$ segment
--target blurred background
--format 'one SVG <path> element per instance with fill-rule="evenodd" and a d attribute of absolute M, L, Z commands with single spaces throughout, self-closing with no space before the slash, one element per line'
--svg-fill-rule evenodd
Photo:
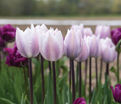
<path fill-rule="evenodd" d="M 30 16 L 31 17 L 55 16 L 102 16 L 100 15 L 105 16 L 109 15 L 116 16 L 120 16 L 121 12 L 121 0 L 0 0 L 0 17 L 19 17 L 21 16 L 22 17 Z"/>

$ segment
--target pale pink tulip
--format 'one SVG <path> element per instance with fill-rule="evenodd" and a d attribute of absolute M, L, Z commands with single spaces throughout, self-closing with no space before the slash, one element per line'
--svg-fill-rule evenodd
<path fill-rule="evenodd" d="M 110 38 L 105 38 L 107 39 L 101 39 L 99 44 L 100 46 L 100 55 L 103 61 L 106 62 L 110 62 L 114 61 L 117 57 L 117 53 L 115 49 L 115 45 L 113 43 Z"/>
<path fill-rule="evenodd" d="M 72 28 L 69 30 L 68 31 L 65 37 L 64 43 L 64 47 L 65 55 L 70 58 L 73 59 L 77 58 L 79 55 L 81 51 L 81 44 L 82 34 L 82 30 L 77 28 Z"/>
<path fill-rule="evenodd" d="M 50 29 L 42 35 L 42 38 L 40 50 L 41 55 L 47 60 L 50 61 L 56 61 L 62 57 L 64 52 L 64 42 L 63 37 L 61 31 L 57 30 L 59 29 L 53 30 L 52 28 Z"/>
<path fill-rule="evenodd" d="M 84 36 L 89 36 L 93 35 L 93 33 L 91 29 L 92 28 L 84 28 Z"/>
<path fill-rule="evenodd" d="M 81 51 L 79 55 L 76 59 L 76 61 L 80 62 L 83 61 L 84 61 L 88 58 L 89 54 L 89 47 L 87 41 L 87 39 L 85 38 L 83 39 L 82 40 Z"/>
<path fill-rule="evenodd" d="M 100 25 L 99 24 L 96 28 L 95 33 L 95 35 L 97 35 L 101 38 L 105 38 L 110 36 L 111 35 L 111 31 L 110 26 Z"/>
<path fill-rule="evenodd" d="M 31 28 L 28 28 L 24 31 L 23 31 L 18 28 L 17 27 L 16 34 L 16 44 L 19 52 L 23 57 L 32 58 L 30 57 L 35 57 L 39 54 L 39 50 L 38 37 L 38 33 L 34 27 L 35 26 L 31 25 Z"/>
<path fill-rule="evenodd" d="M 88 36 L 87 39 L 89 47 L 89 56 L 91 57 L 95 57 L 99 56 L 99 37 L 98 37 L 94 35 L 90 36 Z"/>

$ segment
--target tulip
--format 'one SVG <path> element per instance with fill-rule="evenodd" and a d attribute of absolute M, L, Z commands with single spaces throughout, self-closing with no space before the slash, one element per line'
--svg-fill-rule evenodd
<path fill-rule="evenodd" d="M 110 36 L 111 32 L 110 27 L 111 26 L 99 25 L 97 26 L 96 27 L 95 34 L 101 38 L 105 38 Z M 102 74 L 102 70 L 103 64 L 102 59 L 100 59 L 100 81 L 101 79 Z"/>
<path fill-rule="evenodd" d="M 92 30 L 90 29 L 92 28 L 84 28 L 84 36 L 92 36 L 93 34 Z"/>
<path fill-rule="evenodd" d="M 121 103 L 121 84 L 117 84 L 114 89 L 111 85 L 111 87 L 112 91 L 115 102 L 120 103 Z"/>
<path fill-rule="evenodd" d="M 30 100 L 31 104 L 33 104 L 33 89 L 32 74 L 32 62 L 31 58 L 34 57 L 36 57 L 39 53 L 39 41 L 38 37 L 39 39 L 38 35 L 39 35 L 37 28 L 32 25 L 31 24 L 31 28 L 28 28 L 24 31 L 23 31 L 18 28 L 17 27 L 16 34 L 16 43 L 19 53 L 24 57 L 30 58 L 28 60 L 29 75 L 30 81 Z"/>
<path fill-rule="evenodd" d="M 83 34 L 83 25 L 77 26 L 79 25 L 76 25 L 72 26 L 70 30 L 69 29 L 65 37 L 64 43 L 64 47 L 65 55 L 70 58 L 70 73 L 69 71 L 70 75 L 70 81 L 69 81 L 71 85 L 71 73 L 72 75 L 72 98 L 74 102 L 75 98 L 75 82 L 74 67 L 74 59 L 78 57 L 81 51 L 81 41 Z"/>
<path fill-rule="evenodd" d="M 96 27 L 95 34 L 101 38 L 105 38 L 110 36 L 111 32 L 110 30 L 110 26 L 99 25 Z"/>
<path fill-rule="evenodd" d="M 8 55 L 6 59 L 6 64 L 8 64 L 8 66 L 12 66 L 21 67 L 27 66 L 27 62 L 28 62 L 27 58 L 24 57 L 19 54 L 21 53 L 19 53 L 17 48 L 15 43 L 14 48 L 4 48 L 4 52 L 8 53 Z"/>
<path fill-rule="evenodd" d="M 78 30 L 80 30 L 82 35 L 84 35 L 84 25 L 82 24 L 78 25 L 72 25 L 71 29 Z"/>
<path fill-rule="evenodd" d="M 70 58 L 73 59 L 77 58 L 79 55 L 81 51 L 81 45 L 82 31 L 81 30 L 77 28 L 78 29 L 75 28 L 71 28 L 73 29 L 68 30 L 67 35 L 65 37 L 64 43 L 64 47 L 65 55 Z"/>
<path fill-rule="evenodd" d="M 117 45 L 119 41 L 121 38 L 121 28 L 117 28 L 111 31 L 111 38 L 114 44 Z M 120 51 L 119 52 L 120 48 L 119 47 L 119 50 L 117 50 L 118 54 L 117 59 L 117 80 L 119 83 L 119 72 L 120 74 L 119 69 L 119 63 Z"/>
<path fill-rule="evenodd" d="M 86 104 L 86 102 L 84 98 L 78 98 L 72 103 L 75 104 Z"/>
<path fill-rule="evenodd" d="M 40 52 L 45 59 L 49 61 L 56 61 L 62 57 L 64 52 L 64 45 L 63 41 L 64 43 L 63 38 L 61 31 L 60 32 L 57 28 L 56 30 L 51 29 L 49 30 L 43 35 L 42 34 L 42 39 L 43 39 L 41 43 Z"/>
<path fill-rule="evenodd" d="M 121 28 L 117 28 L 111 31 L 111 38 L 114 44 L 117 45 L 117 44 L 121 38 Z"/>
<path fill-rule="evenodd" d="M 107 78 L 109 75 L 109 63 L 115 60 L 117 56 L 117 53 L 115 49 L 115 46 L 112 42 L 110 38 L 105 38 L 107 39 L 101 39 L 99 45 L 100 43 L 100 55 L 103 61 L 106 62 L 106 70 L 105 77 L 105 81 L 109 81 L 107 80 L 109 79 Z M 107 84 L 108 87 L 109 82 Z"/>
<path fill-rule="evenodd" d="M 97 65 L 97 58 L 99 55 L 99 36 L 91 35 L 93 36 L 88 36 L 87 39 L 89 47 L 89 57 L 90 55 L 89 62 L 89 103 L 91 100 L 92 95 L 91 91 L 92 87 L 91 89 L 92 85 L 92 57 L 95 57 L 96 62 L 95 66 L 98 66 Z M 97 67 L 95 68 L 96 72 L 96 84 L 98 79 L 97 78 L 98 73 L 97 75 L 98 71 L 97 73 L 98 70 Z"/>
<path fill-rule="evenodd" d="M 81 47 L 81 51 L 79 55 L 76 59 L 77 62 L 78 60 L 78 62 L 87 60 L 87 59 L 89 55 L 89 46 L 87 41 L 85 37 L 84 39 L 82 39 Z"/>
<path fill-rule="evenodd" d="M 99 37 L 98 37 L 94 35 L 90 36 L 88 36 L 87 39 L 89 47 L 89 53 L 90 57 L 95 57 L 99 56 Z"/>
<path fill-rule="evenodd" d="M 39 44 L 38 33 L 36 29 L 36 27 L 35 29 L 33 25 L 31 25 L 31 28 L 27 28 L 25 31 L 19 30 L 21 29 L 17 28 L 16 33 L 16 43 L 19 53 L 24 57 L 31 58 L 32 57 L 36 57 L 39 53 L 39 46 L 38 42 Z"/>
<path fill-rule="evenodd" d="M 107 63 L 109 63 L 115 60 L 117 56 L 117 53 L 115 49 L 115 46 L 112 42 L 110 38 L 105 38 L 107 39 L 101 39 L 99 44 L 101 45 L 99 45 L 100 49 L 99 47 L 100 53 L 99 51 L 101 58 L 102 56 L 102 60 Z"/>
<path fill-rule="evenodd" d="M 5 25 L 2 27 L 2 31 L 1 36 L 3 39 L 4 40 L 7 42 L 9 42 L 14 41 L 16 33 L 16 30 L 12 25 L 8 24 L 9 25 Z"/>
<path fill-rule="evenodd" d="M 64 42 L 63 37 L 61 31 L 57 30 L 59 29 L 53 30 L 51 27 L 48 31 L 44 32 L 43 33 L 40 37 L 42 41 L 41 42 L 40 44 L 39 42 L 40 46 L 40 52 L 44 59 L 49 60 L 47 61 L 52 61 L 53 73 L 53 85 L 54 91 L 53 89 L 54 93 L 54 104 L 56 104 L 56 95 L 57 97 L 56 92 L 56 78 L 55 65 L 55 61 L 56 61 L 62 57 L 64 53 Z"/>
<path fill-rule="evenodd" d="M 87 59 L 89 55 L 89 48 L 86 38 L 85 38 L 83 39 L 82 40 L 81 50 L 80 54 L 76 59 L 76 60 L 78 63 L 78 67 L 79 73 L 78 71 L 79 77 L 79 95 L 81 98 L 81 88 L 82 82 L 81 84 L 82 76 L 82 72 L 81 67 L 82 69 L 81 64 L 81 62 L 87 60 Z"/>

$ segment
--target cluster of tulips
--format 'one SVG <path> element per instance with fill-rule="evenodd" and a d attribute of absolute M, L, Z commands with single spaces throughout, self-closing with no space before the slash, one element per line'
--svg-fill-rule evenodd
<path fill-rule="evenodd" d="M 44 102 L 45 95 L 44 76 L 44 69 L 43 64 L 44 60 L 48 60 L 49 64 L 49 68 L 51 72 L 51 66 L 52 64 L 53 72 L 53 76 L 54 100 L 54 104 L 57 104 L 56 97 L 57 97 L 56 90 L 56 70 L 55 65 L 56 61 L 63 57 L 63 56 L 67 56 L 69 59 L 70 68 L 69 73 L 69 84 L 72 91 L 72 98 L 73 104 L 86 104 L 86 102 L 84 98 L 79 98 L 75 100 L 75 95 L 76 91 L 75 86 L 75 78 L 74 61 L 77 62 L 78 68 L 79 85 L 78 89 L 79 97 L 82 97 L 82 93 L 81 89 L 82 85 L 82 62 L 85 61 L 85 65 L 87 68 L 87 63 L 89 60 L 89 102 L 91 102 L 92 92 L 92 58 L 95 58 L 96 83 L 96 87 L 98 87 L 98 69 L 97 64 L 98 66 L 98 60 L 96 59 L 100 58 L 101 60 L 100 66 L 102 67 L 103 60 L 106 64 L 106 81 L 109 74 L 109 64 L 115 60 L 117 57 L 117 79 L 119 83 L 119 58 L 120 50 L 116 50 L 116 45 L 120 43 L 121 35 L 121 28 L 118 28 L 111 31 L 110 27 L 108 26 L 100 25 L 96 26 L 96 28 L 94 34 L 90 27 L 84 27 L 84 25 L 74 25 L 68 30 L 66 35 L 65 38 L 63 36 L 60 30 L 51 28 L 49 30 L 44 24 L 42 25 L 37 25 L 35 28 L 32 24 L 30 29 L 29 27 L 23 31 L 18 28 L 16 29 L 10 25 L 6 25 L 2 27 L 0 27 L 0 44 L 1 52 L 3 49 L 3 51 L 8 53 L 8 55 L 6 59 L 6 63 L 10 66 L 23 67 L 27 66 L 29 70 L 30 88 L 30 100 L 31 104 L 33 104 L 33 93 L 32 72 L 32 63 L 31 59 L 34 57 L 41 56 L 41 64 L 42 94 L 42 102 Z M 117 83 L 114 90 L 112 86 L 111 87 L 114 98 L 116 102 L 121 103 L 121 85 Z M 14 40 L 15 38 L 15 41 L 14 48 L 5 48 L 6 46 L 5 44 Z M 85 73 L 85 80 L 87 75 Z M 102 72 L 102 68 L 101 67 L 100 71 Z M 108 83 L 107 86 L 109 86 Z"/>
<path fill-rule="evenodd" d="M 16 33 L 16 44 L 18 51 L 22 57 L 27 58 L 29 69 L 30 83 L 31 95 L 30 93 L 31 100 L 31 104 L 33 104 L 33 97 L 32 76 L 32 64 L 31 59 L 32 57 L 36 57 L 41 54 L 42 80 L 42 84 L 43 92 L 42 90 L 43 100 L 44 98 L 44 84 L 43 63 L 43 59 L 48 60 L 53 67 L 53 77 L 54 97 L 54 104 L 58 104 L 56 102 L 56 77 L 55 72 L 56 74 L 55 66 L 55 62 L 64 56 L 68 57 L 70 61 L 70 73 L 69 71 L 70 79 L 70 84 L 72 81 L 72 101 L 73 99 L 74 104 L 82 104 L 86 104 L 86 102 L 82 97 L 81 99 L 82 103 L 80 103 L 80 98 L 78 99 L 74 102 L 75 98 L 75 86 L 74 61 L 77 61 L 79 70 L 79 95 L 81 98 L 81 76 L 81 62 L 83 61 L 87 61 L 88 57 L 89 59 L 89 86 L 89 99 L 91 99 L 91 94 L 92 90 L 91 85 L 92 87 L 91 77 L 92 69 L 91 71 L 92 58 L 94 57 L 96 61 L 96 65 L 97 65 L 97 58 L 100 57 L 102 62 L 103 60 L 106 64 L 106 74 L 108 77 L 109 73 L 109 63 L 114 61 L 117 57 L 118 54 L 116 50 L 116 44 L 117 44 L 119 40 L 118 36 L 115 36 L 116 32 L 116 30 L 111 32 L 111 30 L 109 26 L 105 26 L 101 25 L 97 26 L 95 30 L 95 33 L 92 32 L 91 28 L 86 27 L 86 28 L 82 25 L 73 25 L 68 31 L 64 39 L 63 35 L 60 30 L 51 28 L 49 29 L 44 25 L 37 25 L 35 28 L 32 24 L 31 27 L 32 28 L 28 28 L 24 31 L 20 30 L 22 29 L 17 28 Z M 98 83 L 98 70 L 96 66 L 96 83 L 97 85 Z M 75 102 L 79 102 L 79 103 L 75 103 Z"/>

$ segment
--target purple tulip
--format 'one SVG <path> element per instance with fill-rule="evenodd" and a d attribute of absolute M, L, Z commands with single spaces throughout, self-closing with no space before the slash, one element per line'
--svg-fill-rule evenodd
<path fill-rule="evenodd" d="M 86 102 L 84 98 L 78 98 L 72 103 L 75 104 L 86 104 Z"/>
<path fill-rule="evenodd" d="M 121 103 L 121 84 L 117 84 L 114 89 L 111 85 L 111 87 L 112 91 L 114 99 L 115 99 L 115 102 Z"/>
<path fill-rule="evenodd" d="M 17 48 L 15 44 L 14 47 L 15 48 L 4 48 L 4 52 L 8 53 L 8 55 L 6 59 L 6 64 L 8 64 L 10 66 L 23 67 L 27 65 L 27 63 L 28 59 L 23 57 L 24 56 L 19 55 L 21 54 L 19 53 Z"/>
<path fill-rule="evenodd" d="M 5 25 L 3 26 L 1 32 L 2 30 L 1 34 L 1 36 L 6 42 L 10 42 L 15 40 L 16 30 L 12 25 L 8 24 L 9 25 Z"/>
<path fill-rule="evenodd" d="M 121 28 L 117 28 L 111 31 L 111 38 L 114 44 L 116 45 L 119 41 L 121 38 Z"/>
<path fill-rule="evenodd" d="M 50 29 L 42 35 L 40 35 L 40 38 L 42 38 L 42 41 L 38 41 L 41 43 L 40 48 L 40 52 L 41 54 L 46 60 L 51 61 L 56 61 L 62 57 L 64 53 L 64 42 L 63 37 L 61 31 L 60 31 L 57 29 L 55 30 L 51 28 L 52 29 Z"/>
<path fill-rule="evenodd" d="M 36 57 L 39 53 L 39 43 L 38 34 L 39 34 L 36 28 L 32 25 L 31 24 L 31 28 L 27 28 L 24 32 L 18 28 L 17 27 L 16 36 L 16 43 L 19 53 L 24 57 L 31 58 L 32 57 Z"/>
<path fill-rule="evenodd" d="M 110 26 L 99 25 L 96 27 L 95 34 L 96 35 L 100 37 L 100 38 L 104 38 L 109 37 L 111 33 Z"/>
<path fill-rule="evenodd" d="M 70 58 L 73 59 L 77 58 L 79 55 L 81 51 L 81 44 L 82 34 L 82 30 L 78 28 L 80 27 L 77 26 L 71 26 L 73 27 L 69 30 L 68 31 L 65 37 L 64 43 L 64 47 L 65 55 Z"/>
<path fill-rule="evenodd" d="M 98 37 L 94 35 L 90 36 L 88 36 L 87 39 L 89 47 L 89 56 L 91 57 L 95 57 L 99 56 L 99 37 Z"/>
<path fill-rule="evenodd" d="M 89 47 L 87 41 L 87 39 L 85 38 L 83 39 L 82 40 L 82 44 L 81 42 L 82 46 L 81 44 L 81 50 L 80 55 L 76 58 L 76 62 L 77 61 L 79 62 L 84 61 L 88 58 L 89 54 Z"/>
<path fill-rule="evenodd" d="M 99 43 L 99 53 L 101 57 L 104 62 L 110 62 L 114 61 L 117 57 L 117 53 L 115 49 L 115 45 L 113 43 L 110 38 L 105 38 L 107 39 L 101 39 Z"/>

